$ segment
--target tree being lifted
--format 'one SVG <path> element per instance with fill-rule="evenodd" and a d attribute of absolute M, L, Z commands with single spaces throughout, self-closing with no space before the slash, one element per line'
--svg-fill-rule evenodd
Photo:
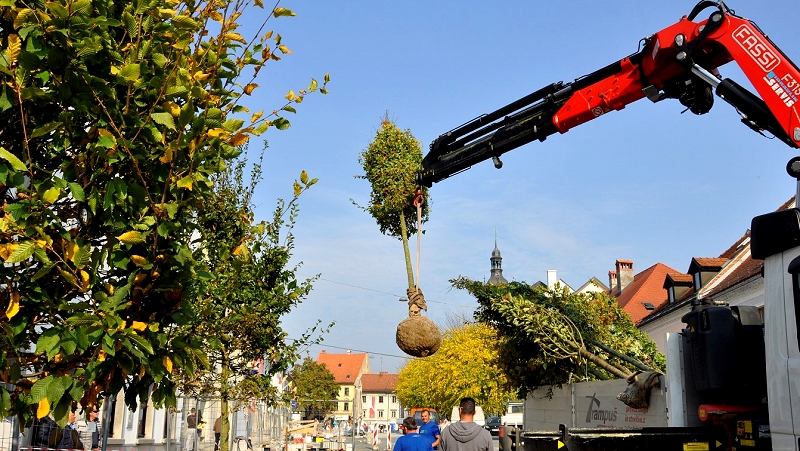
<path fill-rule="evenodd" d="M 576 380 L 600 380 L 618 377 L 633 378 L 637 371 L 664 371 L 665 359 L 648 336 L 637 329 L 626 312 L 622 310 L 615 300 L 603 293 L 570 293 L 565 288 L 547 289 L 535 288 L 520 282 L 495 285 L 460 278 L 451 281 L 454 287 L 467 290 L 477 299 L 479 306 L 476 312 L 476 319 L 497 329 L 501 339 L 499 364 L 513 386 L 517 387 L 522 400 L 530 390 L 543 386 L 556 386 Z"/>
<path fill-rule="evenodd" d="M 410 233 L 421 233 L 421 224 L 427 221 L 429 202 L 424 202 L 428 189 L 417 190 L 416 175 L 422 160 L 421 145 L 408 130 L 402 132 L 387 116 L 383 120 L 374 140 L 358 158 L 366 175 L 355 177 L 369 180 L 371 187 L 369 207 L 360 207 L 374 217 L 382 233 L 402 240 L 407 270 L 409 317 L 399 324 L 396 333 L 396 341 L 401 350 L 412 356 L 423 357 L 434 354 L 441 344 L 441 334 L 436 324 L 420 313 L 428 308 L 421 290 L 414 280 L 408 237 Z M 417 279 L 419 279 L 419 245 L 417 255 Z"/>

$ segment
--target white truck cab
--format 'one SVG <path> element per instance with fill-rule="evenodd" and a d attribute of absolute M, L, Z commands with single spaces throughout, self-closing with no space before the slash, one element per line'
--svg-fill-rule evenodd
<path fill-rule="evenodd" d="M 523 427 L 524 406 L 524 402 L 511 402 L 511 401 L 506 404 L 506 409 L 505 413 L 501 417 L 501 424 L 507 426 L 513 426 L 521 428 Z"/>
<path fill-rule="evenodd" d="M 476 411 L 473 420 L 475 423 L 482 427 L 486 425 L 485 419 L 485 415 L 481 406 L 476 405 L 475 408 Z M 451 415 L 451 422 L 455 423 L 459 421 L 459 406 L 455 406 L 452 410 Z"/>
<path fill-rule="evenodd" d="M 766 367 L 770 431 L 773 451 L 800 451 L 800 337 L 797 332 L 800 325 L 800 238 L 800 210 L 793 208 L 754 218 L 751 229 L 753 236 L 753 258 L 764 258 L 765 300 L 764 315 Z"/>

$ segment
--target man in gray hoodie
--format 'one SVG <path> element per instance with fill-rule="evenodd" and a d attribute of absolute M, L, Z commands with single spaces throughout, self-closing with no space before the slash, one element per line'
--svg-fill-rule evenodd
<path fill-rule="evenodd" d="M 441 451 L 492 451 L 493 449 L 491 433 L 473 421 L 474 416 L 476 411 L 475 406 L 475 402 L 473 398 L 466 397 L 461 400 L 459 407 L 459 421 L 451 423 L 448 427 L 441 431 L 441 436 L 440 447 Z"/>

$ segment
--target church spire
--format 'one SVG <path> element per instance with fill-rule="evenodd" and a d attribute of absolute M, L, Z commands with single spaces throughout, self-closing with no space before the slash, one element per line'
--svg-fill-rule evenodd
<path fill-rule="evenodd" d="M 491 264 L 491 272 L 490 277 L 488 281 L 489 284 L 504 284 L 509 282 L 505 279 L 502 274 L 502 259 L 501 254 L 497 246 L 497 241 L 496 230 L 495 232 L 495 246 L 492 252 L 490 260 Z"/>

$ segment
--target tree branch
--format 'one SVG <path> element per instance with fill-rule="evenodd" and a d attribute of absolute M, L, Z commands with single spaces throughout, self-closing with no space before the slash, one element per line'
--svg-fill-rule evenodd
<path fill-rule="evenodd" d="M 605 370 L 621 378 L 625 378 L 629 377 L 632 373 L 628 370 L 624 370 L 613 365 L 594 354 L 588 351 L 584 346 L 579 349 L 579 354 L 600 368 Z"/>

